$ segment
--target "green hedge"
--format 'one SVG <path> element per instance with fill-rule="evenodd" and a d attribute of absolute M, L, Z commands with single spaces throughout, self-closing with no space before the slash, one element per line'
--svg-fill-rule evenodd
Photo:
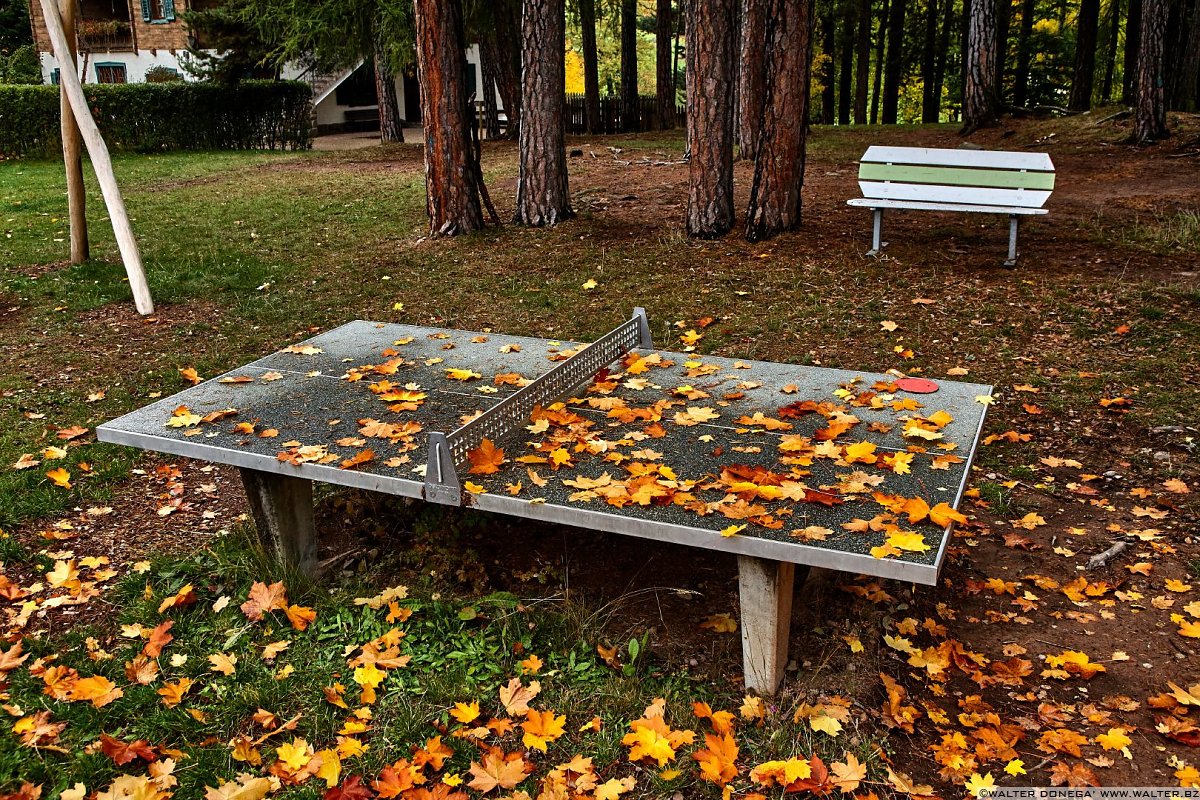
<path fill-rule="evenodd" d="M 306 149 L 311 146 L 311 87 L 303 82 L 248 81 L 235 85 L 204 83 L 155 83 L 85 85 L 92 113 L 111 151 L 156 152 L 170 150 L 265 149 Z M 55 86 L 0 85 L 0 157 L 52 157 L 61 152 L 59 125 L 59 89 Z"/>

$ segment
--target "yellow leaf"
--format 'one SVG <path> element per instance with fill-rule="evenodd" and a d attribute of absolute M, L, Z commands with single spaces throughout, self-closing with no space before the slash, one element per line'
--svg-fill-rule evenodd
<path fill-rule="evenodd" d="M 323 749 L 315 754 L 321 759 L 321 764 L 316 773 L 317 777 L 325 781 L 327 788 L 331 788 L 337 785 L 341 772 L 341 762 L 336 751 L 328 749 Z"/>
<path fill-rule="evenodd" d="M 459 702 L 455 704 L 455 707 L 449 712 L 454 719 L 463 724 L 468 724 L 478 718 L 480 711 L 480 707 L 478 701 L 473 701 L 468 704 Z"/>
<path fill-rule="evenodd" d="M 885 463 L 892 467 L 894 473 L 898 475 L 905 475 L 911 473 L 911 463 L 915 454 L 904 452 L 898 452 L 884 457 Z"/>
<path fill-rule="evenodd" d="M 291 742 L 279 746 L 276 751 L 276 758 L 285 765 L 290 772 L 297 772 L 303 769 L 312 759 L 313 755 L 306 740 L 296 737 Z"/>
<path fill-rule="evenodd" d="M 711 615 L 701 622 L 700 627 L 712 630 L 718 633 L 734 633 L 737 629 L 737 624 L 730 614 L 724 613 L 720 613 Z"/>
<path fill-rule="evenodd" d="M 868 464 L 873 464 L 878 460 L 875 455 L 876 447 L 874 443 L 864 441 L 848 445 L 845 449 L 843 455 L 843 460 L 847 463 L 861 462 Z"/>
<path fill-rule="evenodd" d="M 813 730 L 825 733 L 831 737 L 835 737 L 842 731 L 842 726 L 839 721 L 829 716 L 822 715 L 809 718 L 809 723 Z"/>
<path fill-rule="evenodd" d="M 1006 764 L 1004 771 L 1011 776 L 1017 776 L 1027 774 L 1025 769 L 1023 760 L 1019 759 L 1013 759 Z"/>
<path fill-rule="evenodd" d="M 73 488 L 70 482 L 71 476 L 69 471 L 60 467 L 47 471 L 46 476 L 57 486 L 67 489 Z"/>
<path fill-rule="evenodd" d="M 580 286 L 583 290 L 590 291 L 595 289 L 599 286 L 595 279 L 589 279 Z"/>
<path fill-rule="evenodd" d="M 446 377 L 452 380 L 465 381 L 481 378 L 481 375 L 469 369 L 451 368 L 446 368 Z"/>
<path fill-rule="evenodd" d="M 1126 734 L 1125 729 L 1121 728 L 1110 728 L 1107 732 L 1096 736 L 1094 740 L 1099 745 L 1105 750 L 1112 750 L 1119 751 L 1129 746 L 1133 742 Z"/>
<path fill-rule="evenodd" d="M 977 797 L 985 790 L 991 790 L 997 788 L 991 773 L 990 772 L 981 777 L 978 773 L 973 773 L 965 784 L 966 789 L 974 796 Z"/>
<path fill-rule="evenodd" d="M 233 675 L 236 669 L 237 658 L 234 654 L 216 653 L 208 656 L 208 659 L 211 665 L 210 671 L 219 672 L 227 676 Z"/>
<path fill-rule="evenodd" d="M 904 551 L 915 552 L 924 552 L 930 550 L 931 546 L 926 543 L 922 534 L 914 532 L 897 532 L 887 537 L 886 544 Z"/>

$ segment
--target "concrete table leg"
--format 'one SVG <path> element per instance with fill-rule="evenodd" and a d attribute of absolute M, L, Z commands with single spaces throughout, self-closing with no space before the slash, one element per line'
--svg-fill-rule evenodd
<path fill-rule="evenodd" d="M 787 661 L 792 602 L 796 565 L 772 560 L 740 555 L 738 559 L 741 621 L 745 684 L 747 689 L 763 694 L 773 694 L 782 682 Z M 807 575 L 807 568 L 802 567 L 801 580 Z"/>
<path fill-rule="evenodd" d="M 260 539 L 265 549 L 285 565 L 293 567 L 307 575 L 315 574 L 317 565 L 316 537 L 313 510 L 312 484 L 309 480 L 248 469 L 239 469 Z"/>
<path fill-rule="evenodd" d="M 885 244 L 881 239 L 882 229 L 883 209 L 873 209 L 872 244 L 872 248 L 865 254 L 868 256 L 874 256 L 879 254 Z"/>

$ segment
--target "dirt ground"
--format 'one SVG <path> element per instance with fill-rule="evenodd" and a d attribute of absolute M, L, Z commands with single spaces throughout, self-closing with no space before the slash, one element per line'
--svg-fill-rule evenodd
<path fill-rule="evenodd" d="M 1117 415 L 1091 415 L 1086 445 L 1067 450 L 1058 419 L 1046 414 L 1021 421 L 1037 442 L 1016 460 L 1036 464 L 1037 476 L 1018 479 L 1011 488 L 1021 515 L 1038 514 L 1050 524 L 1026 529 L 978 498 L 965 504 L 973 522 L 958 531 L 938 588 L 850 580 L 847 576 L 814 572 L 797 593 L 786 699 L 843 693 L 881 727 L 879 671 L 900 679 L 926 715 L 936 708 L 970 728 L 991 713 L 1026 736 L 1020 746 L 1029 784 L 1047 784 L 1056 762 L 1081 763 L 1104 785 L 1173 785 L 1171 758 L 1197 761 L 1195 748 L 1155 732 L 1164 711 L 1147 705 L 1147 697 L 1200 680 L 1197 640 L 1179 637 L 1169 616 L 1200 595 L 1163 589 L 1165 579 L 1200 585 L 1200 532 L 1194 424 L 1156 433 L 1123 425 Z M 476 591 L 507 589 L 528 597 L 573 598 L 605 611 L 609 640 L 618 644 L 649 630 L 653 655 L 665 669 L 687 669 L 729 689 L 739 686 L 740 637 L 701 630 L 697 623 L 711 613 L 736 612 L 736 565 L 733 556 L 520 521 L 490 520 L 486 528 L 466 526 L 452 551 L 414 533 L 415 510 L 396 501 L 345 494 L 321 500 L 322 557 L 330 570 L 355 569 L 382 551 L 419 547 L 427 570 L 442 570 L 448 582 Z M 1105 244 L 1095 231 L 1177 208 L 1196 208 L 1200 179 L 1200 125 L 1191 120 L 1171 143 L 1144 151 L 1117 144 L 1121 123 L 1071 136 L 1036 122 L 981 132 L 971 141 L 988 148 L 1048 150 L 1059 172 L 1050 215 L 1031 222 L 1022 233 L 1022 261 L 1006 282 L 1084 274 L 1107 280 L 1134 271 L 1144 280 L 1198 285 L 1194 260 Z M 148 460 L 107 508 L 86 509 L 15 532 L 20 539 L 129 563 L 154 552 L 192 549 L 245 520 L 246 505 L 235 471 L 186 461 Z M 664 221 L 683 218 L 688 166 L 672 150 L 634 158 L 612 149 L 620 143 L 580 138 L 568 143 L 583 154 L 569 159 L 576 207 L 591 213 L 590 232 L 594 236 L 660 237 Z M 822 149 L 821 130 L 814 132 L 804 191 L 804 229 L 759 247 L 732 236 L 719 246 L 733 253 L 790 248 L 804 253 L 864 251 L 869 245 L 869 213 L 844 204 L 857 194 L 853 150 L 871 143 L 956 147 L 962 142 L 954 132 L 896 129 L 855 132 L 840 148 Z M 887 259 L 944 270 L 948 282 L 996 275 L 1006 244 L 1006 223 L 935 214 L 893 214 L 886 221 Z M 1024 656 L 1034 662 L 1028 683 L 975 683 L 957 669 L 946 681 L 933 681 L 881 641 L 909 619 L 947 626 L 946 636 L 912 635 L 922 646 L 950 639 L 997 662 Z M 1086 762 L 1036 750 L 1039 730 L 1086 727 L 1095 734 L 1117 725 L 1130 729 L 1132 758 L 1091 747 Z M 933 757 L 943 735 L 935 726 L 919 725 L 916 733 L 888 736 L 898 768 L 942 791 L 948 777 Z M 97 312 L 96 331 L 119 331 L 130 348 L 152 326 L 185 325 L 192 316 L 166 308 L 149 324 L 124 307 Z M 1108 669 L 1091 680 L 1038 679 L 1038 656 L 1083 650 Z M 1126 535 L 1134 544 L 1103 568 L 1085 571 L 1088 558 Z M 410 171 L 419 155 L 407 152 L 365 159 L 371 169 Z M 514 180 L 490 186 L 502 218 L 511 216 Z M 1187 495 L 1165 492 L 1159 466 L 1168 465 L 1193 491 Z M 70 608 L 30 625 L 31 633 L 73 623 Z M 852 339 L 820 352 L 830 363 L 852 359 Z M 744 208 L 752 165 L 737 164 L 738 208 Z M 1061 589 L 1082 576 L 1096 590 L 1075 601 Z M 512 159 L 510 143 L 488 143 L 487 159 Z M 1081 467 L 1037 465 L 1052 456 L 1080 461 Z M 859 637 L 866 652 L 851 654 L 842 636 Z M 984 471 L 976 478 L 1002 482 L 1011 477 Z M 1153 560 L 1148 575 L 1126 567 Z"/>

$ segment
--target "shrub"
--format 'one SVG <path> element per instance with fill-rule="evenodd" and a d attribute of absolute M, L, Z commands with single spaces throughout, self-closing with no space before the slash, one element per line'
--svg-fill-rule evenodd
<path fill-rule="evenodd" d="M 176 70 L 165 66 L 155 66 L 146 70 L 144 79 L 146 83 L 170 83 L 181 82 L 183 79 L 182 75 Z"/>
<path fill-rule="evenodd" d="M 16 48 L 11 54 L 0 52 L 0 84 L 42 84 L 42 78 L 41 68 L 34 46 L 30 44 Z"/>
<path fill-rule="evenodd" d="M 84 87 L 95 119 L 111 151 L 154 152 L 172 150 L 263 149 L 305 149 L 311 146 L 311 88 L 304 82 L 247 81 L 236 85 L 185 82 L 88 85 Z M 0 157 L 51 157 L 60 152 L 58 87 L 49 86 L 0 86 Z"/>

